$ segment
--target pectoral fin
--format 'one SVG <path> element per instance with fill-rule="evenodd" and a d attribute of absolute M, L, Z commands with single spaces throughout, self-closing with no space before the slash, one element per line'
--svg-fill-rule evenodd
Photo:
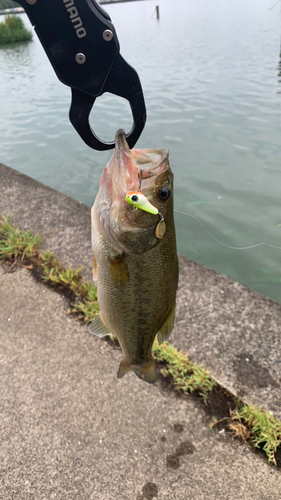
<path fill-rule="evenodd" d="M 108 258 L 109 266 L 111 277 L 114 283 L 122 288 L 125 286 L 128 281 L 129 276 L 128 265 L 127 267 L 126 257 L 122 254 L 114 258 Z"/>
<path fill-rule="evenodd" d="M 99 337 L 100 338 L 101 338 L 107 335 L 110 335 L 111 333 L 110 331 L 104 322 L 104 321 L 100 312 L 99 315 L 95 317 L 91 324 L 90 323 L 89 329 L 88 329 L 90 333 Z"/>
<path fill-rule="evenodd" d="M 161 344 L 166 341 L 167 341 L 172 330 L 174 325 L 175 315 L 176 302 L 175 302 L 164 324 L 160 330 L 158 331 L 157 336 L 158 343 Z"/>

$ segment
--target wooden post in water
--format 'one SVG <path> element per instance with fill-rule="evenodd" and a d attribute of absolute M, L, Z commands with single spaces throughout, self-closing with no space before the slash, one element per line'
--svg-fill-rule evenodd
<path fill-rule="evenodd" d="M 156 9 L 157 20 L 158 19 L 160 19 L 159 11 L 159 7 L 157 4 Z"/>

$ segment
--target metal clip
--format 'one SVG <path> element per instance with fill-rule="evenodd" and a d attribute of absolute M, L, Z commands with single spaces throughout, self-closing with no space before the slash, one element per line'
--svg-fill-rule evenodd
<path fill-rule="evenodd" d="M 70 109 L 70 121 L 86 144 L 95 150 L 107 150 L 115 147 L 115 142 L 105 142 L 99 139 L 89 125 L 89 116 L 96 98 L 107 92 L 114 94 L 128 100 L 130 104 L 134 121 L 132 129 L 126 136 L 127 141 L 130 148 L 134 147 L 144 127 L 146 120 L 146 111 L 143 94 L 139 78 L 136 72 L 122 57 L 119 52 L 120 48 L 115 29 L 107 12 L 94 0 L 60 0 L 18 0 L 25 10 L 32 24 L 59 79 L 72 90 L 72 101 Z"/>
<path fill-rule="evenodd" d="M 106 92 L 114 94 L 128 100 L 130 105 L 133 117 L 133 126 L 130 132 L 125 136 L 130 149 L 134 147 L 142 132 L 146 121 L 146 109 L 141 84 L 137 72 L 118 54 L 102 89 L 101 95 Z M 89 124 L 89 116 L 97 96 L 94 97 L 87 93 L 81 92 L 72 87 L 72 101 L 69 114 L 70 120 L 75 129 L 87 145 L 97 150 L 106 150 L 115 148 L 115 141 L 111 142 L 106 142 L 99 139 Z"/>

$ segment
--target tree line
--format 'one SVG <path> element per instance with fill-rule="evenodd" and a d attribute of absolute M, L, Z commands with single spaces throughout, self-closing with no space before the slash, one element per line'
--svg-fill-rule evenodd
<path fill-rule="evenodd" d="M 16 2 L 11 0 L 10 0 L 0 0 L 0 10 L 2 10 L 10 8 L 16 8 L 21 6 Z"/>

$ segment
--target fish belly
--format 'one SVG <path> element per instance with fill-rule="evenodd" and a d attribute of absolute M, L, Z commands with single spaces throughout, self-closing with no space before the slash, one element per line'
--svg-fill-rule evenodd
<path fill-rule="evenodd" d="M 151 350 L 155 337 L 165 322 L 175 303 L 178 278 L 178 265 L 175 240 L 169 242 L 167 237 L 164 244 L 159 243 L 157 247 L 137 255 L 125 255 L 113 257 L 105 241 L 97 259 L 98 273 L 98 299 L 103 319 L 111 332 L 117 337 L 122 349 L 124 359 L 128 365 L 135 365 L 148 364 L 151 359 Z"/>

